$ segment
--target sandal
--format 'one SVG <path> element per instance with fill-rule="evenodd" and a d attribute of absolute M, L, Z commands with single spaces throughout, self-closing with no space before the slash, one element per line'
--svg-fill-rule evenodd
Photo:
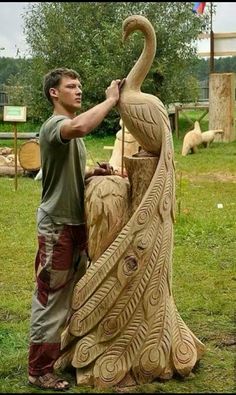
<path fill-rule="evenodd" d="M 63 379 L 58 377 L 52 373 L 48 373 L 42 376 L 29 376 L 29 380 L 28 381 L 29 385 L 39 388 L 47 390 L 64 391 L 69 389 L 69 383 Z"/>

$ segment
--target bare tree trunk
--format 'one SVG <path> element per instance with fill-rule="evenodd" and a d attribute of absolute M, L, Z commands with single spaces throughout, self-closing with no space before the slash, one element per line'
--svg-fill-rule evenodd
<path fill-rule="evenodd" d="M 235 73 L 210 73 L 209 90 L 209 129 L 223 129 L 224 133 L 216 136 L 214 141 L 219 141 L 228 142 L 236 140 L 235 117 Z"/>

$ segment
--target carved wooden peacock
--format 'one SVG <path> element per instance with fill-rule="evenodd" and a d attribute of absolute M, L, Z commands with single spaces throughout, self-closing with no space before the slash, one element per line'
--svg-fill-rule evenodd
<path fill-rule="evenodd" d="M 118 109 L 126 126 L 148 155 L 125 158 L 125 166 L 128 173 L 128 181 L 118 176 L 111 176 L 97 182 L 98 186 L 91 181 L 86 192 L 87 213 L 89 224 L 93 224 L 93 241 L 91 245 L 93 260 L 86 273 L 75 286 L 72 304 L 72 312 L 71 317 L 62 337 L 63 354 L 56 363 L 56 367 L 75 366 L 77 373 L 77 383 L 97 386 L 99 388 L 131 385 L 150 382 L 158 378 L 169 379 L 175 372 L 185 377 L 189 374 L 204 351 L 204 346 L 182 320 L 175 305 L 172 293 L 172 281 L 171 276 L 175 195 L 173 151 L 171 131 L 167 112 L 161 101 L 157 97 L 140 92 L 141 85 L 152 64 L 156 49 L 156 39 L 155 32 L 151 24 L 145 17 L 135 15 L 127 18 L 123 24 L 124 40 L 134 31 L 139 30 L 144 34 L 145 43 L 142 53 L 127 77 L 121 93 Z M 116 196 L 112 197 L 107 206 L 104 199 L 96 191 L 99 186 L 100 181 L 116 185 L 119 205 L 115 213 L 118 220 L 111 216 L 112 206 L 116 201 Z M 96 244 L 96 220 L 99 216 L 97 232 L 103 232 L 104 238 Z M 109 234 L 111 228 L 114 241 L 104 235 Z M 101 247 L 99 252 L 97 246 Z"/>

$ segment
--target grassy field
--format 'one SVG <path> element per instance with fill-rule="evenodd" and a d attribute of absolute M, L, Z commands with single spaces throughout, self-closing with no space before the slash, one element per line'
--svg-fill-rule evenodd
<path fill-rule="evenodd" d="M 173 275 L 173 292 L 178 311 L 189 328 L 206 346 L 206 352 L 191 375 L 184 379 L 176 377 L 168 382 L 157 382 L 136 387 L 132 392 L 141 393 L 231 393 L 235 392 L 235 301 L 236 281 L 235 262 L 236 238 L 236 141 L 229 143 L 213 143 L 208 149 L 200 148 L 198 154 L 181 157 L 182 137 L 187 125 L 182 121 L 182 133 L 179 139 L 173 135 L 175 153 L 176 175 L 176 222 L 174 228 Z M 14 187 L 14 177 L 0 177 L 1 198 L 0 215 L 1 259 L 0 272 L 0 297 L 1 301 L 0 314 L 0 393 L 45 393 L 27 386 L 27 364 L 28 334 L 32 292 L 34 285 L 34 260 L 36 249 L 36 236 L 35 213 L 40 200 L 41 190 L 41 183 L 27 177 L 19 177 L 17 191 Z M 111 152 L 103 149 L 104 145 L 113 145 L 115 135 L 104 138 L 87 137 L 85 141 L 87 148 L 89 166 L 95 160 L 108 160 Z M 98 393 L 97 389 L 73 386 L 70 392 Z M 113 388 L 102 392 L 117 392 Z M 220 202 L 224 208 L 217 208 Z"/>

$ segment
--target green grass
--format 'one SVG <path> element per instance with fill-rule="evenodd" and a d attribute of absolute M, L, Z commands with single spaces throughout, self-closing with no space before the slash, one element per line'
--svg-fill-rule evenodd
<path fill-rule="evenodd" d="M 236 280 L 235 268 L 236 234 L 236 172 L 235 168 L 236 158 L 236 141 L 229 143 L 213 143 L 208 149 L 200 148 L 197 154 L 184 157 L 180 155 L 184 128 L 182 134 L 179 140 L 173 135 L 175 151 L 176 175 L 176 222 L 174 227 L 173 274 L 173 289 L 174 297 L 179 313 L 193 333 L 206 345 L 206 352 L 190 376 L 184 379 L 176 378 L 166 382 L 157 382 L 136 387 L 135 392 L 153 393 L 157 392 L 172 393 L 235 393 L 235 378 L 234 371 L 235 345 L 229 345 L 235 335 L 235 302 Z M 28 335 L 32 293 L 34 285 L 34 261 L 37 245 L 35 216 L 41 193 L 41 183 L 27 177 L 18 177 L 18 187 L 15 192 L 14 177 L 0 177 L 1 202 L 0 214 L 1 263 L 0 268 L 0 392 L 5 393 L 41 393 L 46 392 L 27 387 L 27 365 Z M 102 148 L 106 145 L 113 145 L 115 135 L 104 138 L 87 137 L 85 141 L 87 150 L 92 154 L 88 155 L 89 166 L 93 164 L 93 160 L 108 160 L 112 152 Z M 73 386 L 70 392 L 97 393 L 97 389 Z M 217 208 L 218 203 L 224 204 L 222 209 Z M 113 388 L 102 392 L 116 392 Z"/>
<path fill-rule="evenodd" d="M 17 132 L 21 133 L 22 132 L 36 133 L 39 131 L 41 124 L 36 124 L 29 121 L 25 122 L 18 122 L 17 125 Z M 0 131 L 5 133 L 14 131 L 13 126 L 11 122 L 6 122 L 0 121 Z"/>

